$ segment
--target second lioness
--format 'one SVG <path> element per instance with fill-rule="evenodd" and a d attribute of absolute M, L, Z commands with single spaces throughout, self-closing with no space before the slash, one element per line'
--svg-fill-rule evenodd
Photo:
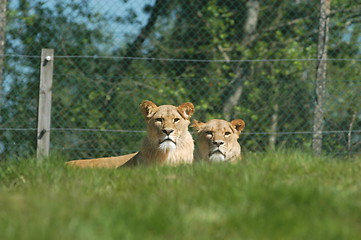
<path fill-rule="evenodd" d="M 212 162 L 219 162 L 228 161 L 233 162 L 241 159 L 241 147 L 237 140 L 242 130 L 244 129 L 245 125 L 244 121 L 241 119 L 236 119 L 230 122 L 220 119 L 213 119 L 205 123 L 194 120 L 192 127 L 196 129 L 197 133 L 198 141 L 199 141 L 197 154 L 200 159 L 205 161 Z"/>

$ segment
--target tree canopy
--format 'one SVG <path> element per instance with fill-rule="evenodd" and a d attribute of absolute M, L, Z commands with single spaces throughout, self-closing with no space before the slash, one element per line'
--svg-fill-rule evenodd
<path fill-rule="evenodd" d="M 180 104 L 187 101 L 193 102 L 196 108 L 195 118 L 204 121 L 214 118 L 234 119 L 241 118 L 246 122 L 245 134 L 239 138 L 244 149 L 250 151 L 260 151 L 282 147 L 309 147 L 311 143 L 315 76 L 319 9 L 319 4 L 309 0 L 281 1 L 239 0 L 166 0 L 144 1 L 143 12 L 136 11 L 136 5 L 127 5 L 128 1 L 115 1 L 117 6 L 108 6 L 109 11 L 101 11 L 93 6 L 101 6 L 85 0 L 63 1 L 23 0 L 9 2 L 7 29 L 5 79 L 3 84 L 4 102 L 1 112 L 0 124 L 2 128 L 36 129 L 39 75 L 39 57 L 41 48 L 54 48 L 56 54 L 53 92 L 51 141 L 53 150 L 69 154 L 71 158 L 109 156 L 137 151 L 145 125 L 137 107 L 144 98 L 159 104 Z M 360 89 L 361 5 L 351 0 L 334 0 L 331 5 L 327 89 L 325 116 L 326 135 L 323 150 L 334 152 L 361 151 L 361 132 L 349 133 L 350 128 L 359 130 L 361 126 Z M 33 152 L 35 148 L 35 130 L 19 131 L 10 130 L 1 132 L 3 148 L 0 154 L 7 156 Z M 133 33 L 118 34 L 112 27 L 133 26 Z"/>

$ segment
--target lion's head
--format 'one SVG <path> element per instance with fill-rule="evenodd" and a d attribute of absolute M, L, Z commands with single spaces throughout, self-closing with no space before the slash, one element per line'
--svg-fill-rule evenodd
<path fill-rule="evenodd" d="M 140 109 L 145 118 L 147 126 L 147 134 L 143 141 L 143 143 L 139 152 L 121 156 L 101 158 L 82 160 L 76 160 L 67 162 L 68 165 L 82 167 L 96 167 L 115 168 L 123 166 L 132 166 L 140 164 L 150 164 L 157 163 L 174 165 L 193 162 L 194 142 L 192 137 L 188 129 L 190 122 L 190 118 L 194 112 L 194 107 L 192 103 L 185 103 L 178 106 L 166 105 L 158 106 L 154 103 L 145 99 L 140 105 Z"/>
<path fill-rule="evenodd" d="M 233 161 L 241 158 L 241 148 L 237 140 L 242 130 L 244 129 L 245 125 L 244 121 L 240 119 L 236 119 L 230 122 L 224 120 L 218 119 L 213 119 L 205 123 L 194 120 L 192 127 L 196 129 L 199 142 L 199 147 L 198 152 L 200 158 L 207 161 L 214 162 Z"/>
<path fill-rule="evenodd" d="M 168 105 L 164 105 L 158 106 L 151 101 L 145 100 L 140 104 L 141 111 L 146 120 L 147 126 L 147 137 L 146 137 L 141 150 L 143 157 L 146 162 L 153 161 L 159 161 L 167 163 L 192 162 L 194 145 L 192 137 L 188 130 L 188 127 L 190 123 L 190 118 L 194 112 L 194 107 L 192 103 L 185 103 L 178 106 Z M 164 160 L 152 159 L 149 158 L 161 158 Z"/>

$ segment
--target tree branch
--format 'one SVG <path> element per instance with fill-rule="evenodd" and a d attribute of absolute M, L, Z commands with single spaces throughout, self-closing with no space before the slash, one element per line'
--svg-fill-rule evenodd
<path fill-rule="evenodd" d="M 155 4 L 154 5 L 150 16 L 147 23 L 141 30 L 139 34 L 136 38 L 132 43 L 128 45 L 128 48 L 124 56 L 126 58 L 121 65 L 121 70 L 123 73 L 127 72 L 130 66 L 132 61 L 131 57 L 136 57 L 138 54 L 141 47 L 144 42 L 148 37 L 154 28 L 154 27 L 159 16 L 162 12 L 166 5 L 164 0 L 156 0 Z"/>

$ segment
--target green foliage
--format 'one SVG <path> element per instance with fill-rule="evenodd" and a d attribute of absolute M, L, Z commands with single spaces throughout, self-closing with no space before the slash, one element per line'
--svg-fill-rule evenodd
<path fill-rule="evenodd" d="M 132 54 L 149 59 L 99 58 L 105 55 L 125 56 L 137 37 L 127 34 L 119 46 L 114 46 L 114 39 L 120 37 L 108 29 L 113 24 L 125 24 L 135 26 L 140 17 L 134 9 L 130 9 L 127 14 L 110 16 L 93 10 L 87 1 L 36 1 L 19 1 L 19 5 L 11 5 L 8 15 L 7 54 L 38 56 L 43 47 L 56 49 L 52 113 L 52 127 L 57 129 L 52 132 L 52 149 L 65 152 L 73 158 L 97 157 L 122 154 L 137 151 L 144 133 L 145 125 L 138 109 L 139 103 L 146 98 L 158 104 L 179 104 L 190 101 L 196 106 L 195 118 L 204 121 L 214 118 L 243 118 L 246 123 L 245 133 L 256 132 L 263 134 L 241 136 L 242 147 L 250 151 L 263 151 L 273 144 L 277 147 L 310 146 L 311 134 L 289 134 L 275 135 L 274 144 L 270 137 L 275 132 L 311 132 L 312 128 L 316 61 L 303 59 L 315 59 L 317 54 L 319 5 L 313 1 L 180 0 L 163 1 L 162 7 L 146 5 L 143 14 L 151 16 L 155 11 L 157 20 L 139 49 Z M 5 85 L 5 103 L 1 111 L 0 126 L 8 128 L 31 128 L 31 131 L 7 131 L 1 135 L 5 151 L 1 152 L 1 157 L 34 153 L 39 71 L 39 57 L 7 58 Z M 352 129 L 360 129 L 360 61 L 328 61 L 328 90 L 325 105 L 325 131 L 349 130 L 353 114 L 358 113 Z M 348 0 L 332 1 L 332 14 L 330 18 L 329 58 L 360 59 L 360 16 L 356 14 L 359 4 Z M 323 149 L 327 152 L 358 152 L 361 146 L 359 133 L 348 137 L 346 131 L 337 135 L 326 135 Z M 252 18 L 256 25 L 254 31 L 247 32 L 251 2 L 258 2 L 260 6 Z M 237 90 L 241 92 L 236 102 L 231 105 L 229 115 L 225 110 L 227 101 L 236 96 Z M 100 129 L 105 132 L 96 132 L 91 129 Z M 348 148 L 349 137 L 352 149 Z"/>
<path fill-rule="evenodd" d="M 307 153 L 298 151 L 285 151 L 263 154 L 248 154 L 244 161 L 234 165 L 226 164 L 195 164 L 191 166 L 169 167 L 161 166 L 126 168 L 114 170 L 96 169 L 76 169 L 67 167 L 63 164 L 64 158 L 57 155 L 38 163 L 33 159 L 22 159 L 22 161 L 1 163 L 0 170 L 0 206 L 5 206 L 0 213 L 0 230 L 3 239 L 127 239 L 218 239 L 267 239 L 271 236 L 276 239 L 358 239 L 361 233 L 359 226 L 361 214 L 359 204 L 361 185 L 360 173 L 361 165 L 361 158 L 348 159 L 317 158 Z"/>

